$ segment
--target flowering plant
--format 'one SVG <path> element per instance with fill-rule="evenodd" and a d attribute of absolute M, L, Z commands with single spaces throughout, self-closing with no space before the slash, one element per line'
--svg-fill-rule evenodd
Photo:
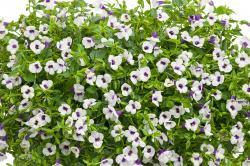
<path fill-rule="evenodd" d="M 29 15 L 22 15 L 18 21 L 8 23 L 0 21 L 0 70 L 1 76 L 0 95 L 1 99 L 0 114 L 0 160 L 5 160 L 7 151 L 15 157 L 14 165 L 99 165 L 103 166 L 118 165 L 124 166 L 149 165 L 196 165 L 249 165 L 250 159 L 250 114 L 249 110 L 250 88 L 250 56 L 250 40 L 241 34 L 239 26 L 249 22 L 233 20 L 230 16 L 234 11 L 223 6 L 216 7 L 211 0 L 198 2 L 194 0 L 138 1 L 138 6 L 129 10 L 125 2 L 114 5 L 97 0 L 90 3 L 79 0 L 64 2 L 30 0 L 28 5 Z"/>

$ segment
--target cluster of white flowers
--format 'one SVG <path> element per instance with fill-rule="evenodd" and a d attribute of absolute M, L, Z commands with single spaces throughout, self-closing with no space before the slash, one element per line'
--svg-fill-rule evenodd
<path fill-rule="evenodd" d="M 3 124 L 0 124 L 0 151 L 2 151 L 9 147 L 7 143 L 7 134 L 5 130 L 4 129 L 4 128 Z M 0 152 L 0 162 L 6 159 L 7 159 L 7 157 L 5 153 Z"/>
<path fill-rule="evenodd" d="M 207 13 L 188 16 L 184 24 L 175 23 L 172 14 L 163 8 L 166 2 L 154 0 L 148 16 L 158 28 L 146 27 L 149 23 L 138 16 L 139 10 L 135 13 L 127 11 L 116 16 L 117 11 L 112 11 L 109 6 L 98 0 L 88 3 L 85 12 L 80 8 L 74 7 L 74 13 L 66 7 L 59 7 L 55 0 L 45 0 L 41 3 L 46 9 L 41 17 L 50 18 L 50 24 L 45 23 L 29 25 L 24 19 L 19 26 L 23 41 L 8 32 L 6 23 L 0 21 L 0 38 L 6 51 L 4 62 L 5 66 L 1 67 L 0 107 L 8 110 L 0 116 L 12 117 L 11 122 L 19 127 L 14 135 L 18 135 L 19 143 L 25 154 L 30 154 L 30 148 L 35 146 L 33 139 L 41 139 L 41 153 L 45 156 L 56 156 L 55 166 L 63 166 L 63 161 L 56 157 L 73 154 L 77 158 L 86 153 L 92 153 L 100 156 L 90 161 L 83 159 L 85 163 L 96 165 L 97 158 L 99 166 L 110 166 L 116 164 L 122 166 L 136 166 L 145 165 L 164 166 L 169 165 L 182 166 L 186 162 L 191 163 L 195 166 L 204 165 L 214 166 L 221 165 L 224 159 L 232 154 L 236 159 L 244 153 L 248 139 L 244 130 L 248 124 L 240 121 L 246 119 L 245 114 L 250 118 L 249 105 L 248 101 L 250 93 L 249 73 L 250 59 L 249 53 L 250 41 L 247 37 L 240 37 L 239 51 L 234 45 L 230 45 L 223 33 L 217 32 L 219 27 L 226 30 L 231 28 L 230 18 L 220 16 L 215 12 L 213 2 L 209 0 L 208 4 L 211 10 Z M 3 152 L 10 146 L 7 142 L 7 131 L 0 123 L 0 161 L 7 157 Z M 226 141 L 234 146 L 232 152 L 227 152 Z M 249 165 L 249 160 L 245 160 L 243 166 Z M 236 120 L 237 124 L 229 127 L 232 121 L 234 125 Z M 3 119 L 5 125 L 9 120 Z M 213 26 L 212 32 L 208 29 Z"/>
<path fill-rule="evenodd" d="M 233 156 L 236 158 L 241 154 L 244 152 L 244 146 L 246 142 L 244 139 L 245 134 L 244 133 L 242 130 L 243 128 L 243 126 L 241 122 L 237 122 L 237 124 L 233 126 L 230 132 L 231 134 L 231 138 L 230 140 L 231 144 L 235 145 L 233 151 Z"/>

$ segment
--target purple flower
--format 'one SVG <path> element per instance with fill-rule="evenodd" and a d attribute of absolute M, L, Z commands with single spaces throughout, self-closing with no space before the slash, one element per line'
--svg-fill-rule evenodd
<path fill-rule="evenodd" d="M 231 96 L 231 100 L 232 99 L 236 100 L 236 96 Z"/>
<path fill-rule="evenodd" d="M 153 38 L 158 38 L 158 36 L 157 32 L 153 32 L 152 35 Z"/>
<path fill-rule="evenodd" d="M 214 44 L 215 44 L 216 38 L 215 36 L 211 36 L 209 40 L 209 43 Z"/>
<path fill-rule="evenodd" d="M 224 27 L 227 23 L 227 21 L 225 20 L 221 20 L 221 23 Z"/>
<path fill-rule="evenodd" d="M 190 15 L 188 19 L 190 23 L 192 23 L 198 21 L 202 18 L 201 15 L 191 15 L 191 17 Z"/>
<path fill-rule="evenodd" d="M 116 112 L 119 117 L 124 113 L 120 110 L 117 110 Z"/>
<path fill-rule="evenodd" d="M 210 2 L 209 0 L 209 5 L 212 6 L 214 6 L 214 2 L 211 0 Z"/>

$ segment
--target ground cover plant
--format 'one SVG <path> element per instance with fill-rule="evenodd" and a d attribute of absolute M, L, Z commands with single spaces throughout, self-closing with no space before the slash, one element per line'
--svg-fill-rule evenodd
<path fill-rule="evenodd" d="M 138 0 L 138 6 L 129 10 L 125 1 L 116 5 L 99 1 L 86 2 L 82 0 L 74 0 L 70 2 L 63 2 L 30 0 L 27 9 L 30 14 L 20 16 L 18 21 L 8 22 L 0 21 L 0 123 L 0 160 L 6 159 L 6 153 L 11 153 L 15 158 L 14 165 L 29 166 L 37 165 L 76 166 L 86 165 L 91 166 L 97 165 L 104 166 L 116 165 L 127 166 L 152 165 L 156 166 L 175 165 L 207 165 L 211 166 L 224 165 L 250 165 L 250 113 L 249 109 L 250 89 L 250 40 L 241 34 L 240 25 L 249 25 L 248 21 L 239 21 L 231 18 L 232 10 L 224 6 L 217 6 L 211 1 L 182 0 L 146 1 Z"/>

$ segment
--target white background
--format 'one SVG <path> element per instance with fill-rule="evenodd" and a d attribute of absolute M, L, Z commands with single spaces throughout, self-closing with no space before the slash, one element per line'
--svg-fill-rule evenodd
<path fill-rule="evenodd" d="M 16 20 L 17 20 L 19 15 L 21 14 L 25 14 L 26 13 L 25 10 L 28 0 L 0 0 L 0 18 L 2 18 L 7 21 Z M 219 5 L 226 5 L 235 11 L 235 15 L 232 17 L 239 19 L 249 20 L 250 22 L 250 0 L 214 0 L 216 6 Z M 243 34 L 244 34 L 250 38 L 250 27 L 243 27 Z M 7 162 L 8 163 L 12 163 L 13 158 L 10 155 L 7 160 L 1 163 L 0 162 L 0 166 L 5 166 Z M 126 0 L 127 2 L 127 4 L 135 4 L 135 1 L 137 0 Z M 113 0 L 106 0 L 109 1 L 115 1 Z"/>

